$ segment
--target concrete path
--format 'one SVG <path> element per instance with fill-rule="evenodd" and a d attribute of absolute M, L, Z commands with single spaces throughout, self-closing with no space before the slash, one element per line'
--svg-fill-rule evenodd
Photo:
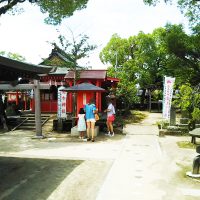
<path fill-rule="evenodd" d="M 200 192 L 199 187 L 194 187 L 194 183 L 193 183 L 181 174 L 179 165 L 185 165 L 184 160 L 193 158 L 194 155 L 191 150 L 180 150 L 177 145 L 177 137 L 168 138 L 168 137 L 163 138 L 158 137 L 158 129 L 155 123 L 157 120 L 161 119 L 161 114 L 152 113 L 140 124 L 136 124 L 128 125 L 125 130 L 127 134 L 121 147 L 121 150 L 113 164 L 111 169 L 106 179 L 97 196 L 96 200 L 172 200 L 176 199 L 187 200 L 195 200 L 199 198 Z M 166 141 L 170 141 L 168 145 Z M 188 155 L 184 155 L 185 151 Z"/>
<path fill-rule="evenodd" d="M 177 141 L 190 141 L 191 137 L 180 137 L 172 136 L 158 137 L 158 129 L 155 122 L 162 118 L 160 113 L 150 113 L 148 117 L 141 123 L 127 125 L 124 130 L 126 135 L 115 134 L 115 137 L 107 137 L 103 135 L 97 138 L 96 142 L 85 142 L 74 139 L 72 142 L 68 137 L 64 138 L 50 138 L 43 140 L 36 140 L 30 139 L 33 133 L 18 131 L 7 133 L 0 135 L 0 156 L 12 157 L 37 158 L 71 160 L 83 160 L 83 163 L 74 169 L 72 173 L 66 177 L 50 195 L 48 200 L 135 200 L 173 200 L 177 199 L 186 200 L 198 200 L 200 195 L 199 183 L 185 176 L 184 168 L 192 165 L 192 161 L 195 155 L 195 150 L 191 149 L 182 149 L 177 146 Z M 186 169 L 191 171 L 191 168 Z"/>
<path fill-rule="evenodd" d="M 158 130 L 156 126 L 152 126 L 161 116 L 157 114 L 151 114 L 151 119 L 147 118 L 142 124 L 128 125 L 125 129 L 127 134 L 124 140 L 123 145 L 120 152 L 111 169 L 98 195 L 97 200 L 119 200 L 123 199 L 128 200 L 134 199 L 139 200 L 152 200 L 156 200 L 163 196 L 163 192 L 158 190 L 152 183 L 157 178 L 157 172 L 154 168 L 154 166 L 161 158 L 162 153 L 159 145 L 158 138 Z"/>

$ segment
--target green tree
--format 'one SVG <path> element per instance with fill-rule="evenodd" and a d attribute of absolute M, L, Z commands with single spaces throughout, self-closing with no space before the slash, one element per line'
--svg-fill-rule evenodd
<path fill-rule="evenodd" d="M 186 111 L 191 114 L 193 110 L 193 89 L 192 89 L 190 84 L 184 84 L 179 87 L 179 93 L 175 96 L 177 97 L 173 102 L 173 104 L 177 107 L 181 108 L 181 110 Z"/>
<path fill-rule="evenodd" d="M 117 90 L 117 94 L 115 94 L 119 97 L 124 97 L 122 98 L 126 101 L 126 105 L 130 105 L 134 102 L 135 102 L 137 98 L 136 93 L 136 81 L 135 83 L 136 78 L 135 69 L 134 70 L 135 65 L 134 61 L 132 58 L 133 54 L 132 52 L 134 47 L 132 47 L 129 40 L 128 39 L 124 39 L 120 37 L 116 34 L 114 34 L 111 38 L 107 45 L 103 49 L 101 53 L 100 54 L 100 58 L 103 63 L 106 63 L 110 65 L 110 67 L 108 67 L 108 75 L 111 76 L 116 77 L 120 79 Z"/>
<path fill-rule="evenodd" d="M 91 51 L 93 51 L 98 46 L 89 44 L 88 39 L 90 38 L 86 35 L 82 35 L 80 34 L 76 39 L 72 31 L 71 32 L 72 36 L 72 40 L 70 41 L 66 39 L 63 35 L 60 35 L 58 39 L 59 39 L 59 43 L 58 45 L 54 43 L 54 46 L 57 47 L 59 46 L 63 51 L 62 52 L 65 57 L 69 60 L 63 67 L 66 67 L 72 69 L 74 72 L 74 85 L 76 85 L 76 82 L 79 75 L 80 70 L 82 70 L 88 67 L 89 66 L 81 66 L 77 63 L 80 59 L 88 57 Z M 76 114 L 76 105 L 77 99 L 76 101 L 76 96 L 74 93 L 73 98 L 73 102 L 75 102 L 73 105 L 73 111 L 74 117 Z M 72 124 L 75 125 L 75 118 L 73 118 Z"/>
<path fill-rule="evenodd" d="M 101 53 L 100 52 L 100 57 L 101 61 L 105 64 L 111 64 L 112 66 L 116 66 L 116 63 L 118 68 L 122 67 L 123 64 L 128 60 L 129 60 L 129 46 L 128 41 L 127 39 L 123 39 L 119 36 L 117 34 L 113 34 L 113 35 L 107 45 L 103 49 Z"/>
<path fill-rule="evenodd" d="M 140 77 L 140 85 L 144 86 L 149 84 L 162 85 L 162 80 L 164 75 L 176 77 L 176 84 L 180 85 L 186 82 L 190 83 L 194 86 L 199 82 L 200 58 L 200 53 L 199 49 L 200 41 L 200 36 L 198 33 L 190 35 L 186 34 L 184 30 L 182 25 L 174 25 L 168 24 L 163 28 L 158 28 L 154 30 L 152 34 L 139 33 L 137 37 L 138 40 L 137 45 L 137 49 L 135 53 L 137 55 L 135 58 L 140 71 L 139 73 Z"/>
<path fill-rule="evenodd" d="M 89 0 L 56 0 L 58 1 L 50 0 L 28 0 L 26 1 L 34 5 L 39 6 L 42 13 L 48 13 L 48 17 L 45 20 L 46 23 L 55 25 L 60 24 L 63 19 L 65 18 L 73 15 L 74 11 L 83 9 L 84 8 L 85 8 L 88 1 Z M 4 0 L 0 0 L 0 16 L 3 14 L 7 13 L 9 11 L 13 12 L 11 13 L 16 13 L 19 9 L 17 8 L 22 6 L 22 4 L 27 0 Z"/>
<path fill-rule="evenodd" d="M 8 52 L 8 53 L 4 51 L 0 51 L 0 55 L 2 55 L 2 56 L 10 58 L 14 60 L 22 61 L 26 61 L 26 59 L 22 56 L 16 53 L 14 53 Z"/>
<path fill-rule="evenodd" d="M 192 129 L 195 128 L 195 124 L 196 120 L 200 120 L 200 86 L 199 84 L 193 87 L 189 84 L 184 84 L 179 87 L 179 92 L 176 96 L 176 98 L 173 102 L 174 105 L 179 108 L 183 111 L 187 111 L 188 115 L 190 119 L 190 124 Z"/>
<path fill-rule="evenodd" d="M 132 36 L 127 39 L 121 38 L 116 34 L 114 34 L 106 46 L 105 46 L 100 54 L 101 61 L 110 65 L 108 69 L 109 75 L 116 76 L 120 79 L 119 90 L 122 95 L 126 95 L 128 102 L 133 103 L 137 98 L 132 98 L 136 93 L 128 93 L 127 85 L 131 85 L 131 91 L 137 91 L 133 89 L 137 83 L 143 91 L 147 89 L 151 92 L 155 89 L 162 89 L 164 76 L 171 76 L 176 77 L 176 85 L 179 86 L 186 82 L 190 83 L 193 87 L 198 84 L 200 75 L 199 73 L 200 67 L 200 52 L 199 48 L 200 44 L 200 34 L 197 32 L 190 35 L 185 33 L 182 25 L 174 25 L 168 24 L 164 27 L 158 28 L 151 33 L 146 34 L 141 31 L 138 35 Z M 145 93 L 143 92 L 143 99 L 145 97 Z"/>
<path fill-rule="evenodd" d="M 178 7 L 179 7 L 180 11 L 188 18 L 192 26 L 196 26 L 196 25 L 200 24 L 200 17 L 199 19 L 200 13 L 200 0 L 162 0 L 166 3 L 176 2 Z M 160 0 L 143 0 L 145 4 L 149 5 L 154 6 L 160 2 Z"/>
<path fill-rule="evenodd" d="M 165 28 L 165 32 L 162 36 L 165 43 L 165 46 L 167 54 L 166 55 L 168 59 L 166 64 L 168 72 L 170 72 L 170 75 L 176 76 L 177 82 L 181 84 L 187 82 L 193 85 L 193 86 L 198 84 L 199 80 L 200 72 L 200 52 L 199 48 L 200 42 L 200 34 L 194 34 L 190 35 L 186 34 L 184 30 L 182 25 L 175 25 L 167 24 Z"/>
<path fill-rule="evenodd" d="M 71 33 L 72 37 L 71 41 L 66 39 L 65 36 L 61 35 L 58 37 L 59 41 L 59 44 L 51 43 L 57 47 L 61 48 L 64 56 L 69 60 L 64 67 L 69 67 L 67 68 L 73 69 L 80 68 L 78 69 L 90 67 L 88 66 L 80 66 L 78 63 L 78 61 L 89 56 L 90 53 L 97 48 L 97 47 L 98 46 L 89 44 L 89 37 L 86 35 L 79 34 L 76 38 L 72 32 Z"/>
<path fill-rule="evenodd" d="M 135 58 L 136 64 L 139 70 L 139 77 L 138 81 L 141 87 L 143 88 L 147 88 L 151 86 L 152 84 L 159 85 L 162 80 L 162 75 L 161 71 L 162 69 L 163 63 L 165 59 L 164 53 L 161 48 L 162 44 L 160 40 L 159 35 L 162 31 L 162 29 L 158 29 L 160 30 L 156 30 L 151 34 L 145 34 L 141 31 L 137 36 L 137 47 L 135 53 Z"/>

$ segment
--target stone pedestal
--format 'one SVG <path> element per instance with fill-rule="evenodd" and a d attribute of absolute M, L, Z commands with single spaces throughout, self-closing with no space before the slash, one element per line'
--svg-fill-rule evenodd
<path fill-rule="evenodd" d="M 165 131 L 160 129 L 159 130 L 159 137 L 164 137 L 165 135 Z"/>
<path fill-rule="evenodd" d="M 79 136 L 79 131 L 77 130 L 77 126 L 76 126 L 72 128 L 71 129 L 71 136 Z M 95 137 L 98 136 L 99 132 L 99 126 L 95 126 L 94 135 Z"/>
<path fill-rule="evenodd" d="M 175 126 L 176 124 L 176 111 L 174 107 L 172 105 L 170 113 L 170 126 Z"/>

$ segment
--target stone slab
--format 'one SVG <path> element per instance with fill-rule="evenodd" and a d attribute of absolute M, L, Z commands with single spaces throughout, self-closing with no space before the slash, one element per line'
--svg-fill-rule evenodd
<path fill-rule="evenodd" d="M 79 136 L 79 131 L 77 130 L 77 126 L 73 127 L 71 129 L 71 136 Z M 95 126 L 94 135 L 95 137 L 98 136 L 99 132 L 99 126 Z"/>

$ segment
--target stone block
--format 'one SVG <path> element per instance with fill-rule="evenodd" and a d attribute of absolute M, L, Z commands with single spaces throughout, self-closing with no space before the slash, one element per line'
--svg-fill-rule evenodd
<path fill-rule="evenodd" d="M 189 118 L 180 118 L 180 124 L 188 124 L 189 120 Z"/>
<path fill-rule="evenodd" d="M 195 124 L 195 128 L 200 128 L 200 124 Z"/>
<path fill-rule="evenodd" d="M 164 137 L 165 135 L 165 131 L 163 130 L 159 130 L 159 137 Z"/>
<path fill-rule="evenodd" d="M 73 127 L 71 129 L 71 136 L 79 136 L 79 131 L 77 130 L 77 126 Z M 95 126 L 94 134 L 96 138 L 97 135 L 98 137 L 99 131 L 99 126 Z"/>

